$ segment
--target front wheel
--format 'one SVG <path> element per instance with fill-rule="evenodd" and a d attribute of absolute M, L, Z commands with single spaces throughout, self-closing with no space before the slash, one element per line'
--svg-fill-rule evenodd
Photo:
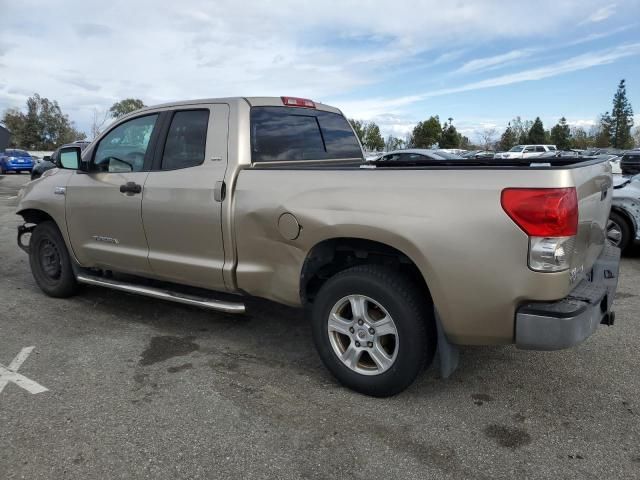
<path fill-rule="evenodd" d="M 77 292 L 78 286 L 72 267 L 70 257 L 63 239 L 56 225 L 50 221 L 39 223 L 33 231 L 29 245 L 29 257 L 32 273 L 36 282 L 43 292 L 49 296 L 62 298 L 72 296 Z"/>
<path fill-rule="evenodd" d="M 408 277 L 394 269 L 377 265 L 363 265 L 348 269 L 329 279 L 322 287 L 314 303 L 312 324 L 314 341 L 323 363 L 342 384 L 361 393 L 378 397 L 384 397 L 394 395 L 406 389 L 433 358 L 436 344 L 436 332 L 432 306 L 427 300 L 427 293 L 418 288 Z"/>

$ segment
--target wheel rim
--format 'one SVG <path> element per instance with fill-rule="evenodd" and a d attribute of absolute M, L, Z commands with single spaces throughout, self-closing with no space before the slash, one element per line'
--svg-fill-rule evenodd
<path fill-rule="evenodd" d="M 349 295 L 339 300 L 330 311 L 327 330 L 332 348 L 339 360 L 350 369 L 360 374 L 369 375 L 379 375 L 390 369 L 396 359 L 399 347 L 399 342 L 397 328 L 391 316 L 381 304 L 369 297 L 362 295 Z"/>
<path fill-rule="evenodd" d="M 48 239 L 43 239 L 39 246 L 38 257 L 41 269 L 48 279 L 53 280 L 58 280 L 61 274 L 62 268 L 60 253 L 56 245 Z"/>
<path fill-rule="evenodd" d="M 609 219 L 607 226 L 606 236 L 609 242 L 615 246 L 619 246 L 622 240 L 622 227 L 618 223 L 613 220 Z"/>

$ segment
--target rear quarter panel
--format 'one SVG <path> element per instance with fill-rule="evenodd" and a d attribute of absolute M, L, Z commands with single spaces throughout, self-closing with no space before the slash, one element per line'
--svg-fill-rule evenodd
<path fill-rule="evenodd" d="M 500 204 L 500 194 L 504 187 L 572 187 L 583 177 L 570 170 L 370 170 L 365 169 L 345 170 L 310 169 L 290 170 L 248 168 L 240 172 L 234 190 L 234 220 L 237 262 L 236 276 L 238 287 L 254 295 L 293 305 L 300 305 L 299 283 L 302 267 L 307 254 L 317 243 L 331 238 L 346 237 L 369 239 L 387 244 L 405 253 L 419 268 L 427 283 L 447 334 L 454 342 L 464 344 L 512 343 L 514 335 L 514 315 L 517 305 L 524 300 L 553 300 L 565 297 L 572 287 L 568 273 L 536 273 L 527 268 L 528 238 L 503 211 Z M 294 214 L 303 228 L 296 240 L 287 240 L 278 232 L 278 219 L 285 211 Z"/>

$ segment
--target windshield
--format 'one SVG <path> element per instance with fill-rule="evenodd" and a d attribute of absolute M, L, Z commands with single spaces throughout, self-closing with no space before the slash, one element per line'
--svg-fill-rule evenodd
<path fill-rule="evenodd" d="M 548 146 L 548 149 L 551 151 L 555 151 L 557 150 L 555 146 Z"/>
<path fill-rule="evenodd" d="M 510 149 L 509 152 L 521 152 L 524 148 L 523 146 L 517 145 L 519 146 L 515 146 Z"/>

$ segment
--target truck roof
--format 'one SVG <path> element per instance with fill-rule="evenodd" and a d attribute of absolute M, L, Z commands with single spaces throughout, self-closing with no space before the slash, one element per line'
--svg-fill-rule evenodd
<path fill-rule="evenodd" d="M 145 107 L 130 113 L 137 113 L 143 111 L 169 107 L 177 107 L 201 104 L 216 103 L 221 103 L 236 104 L 246 102 L 250 107 L 259 106 L 285 106 L 283 98 L 295 98 L 286 96 L 278 97 L 264 97 L 257 96 L 253 97 L 225 97 L 213 98 L 195 99 L 171 102 Z M 316 109 L 341 114 L 343 114 L 339 109 L 319 102 L 313 101 Z"/>

